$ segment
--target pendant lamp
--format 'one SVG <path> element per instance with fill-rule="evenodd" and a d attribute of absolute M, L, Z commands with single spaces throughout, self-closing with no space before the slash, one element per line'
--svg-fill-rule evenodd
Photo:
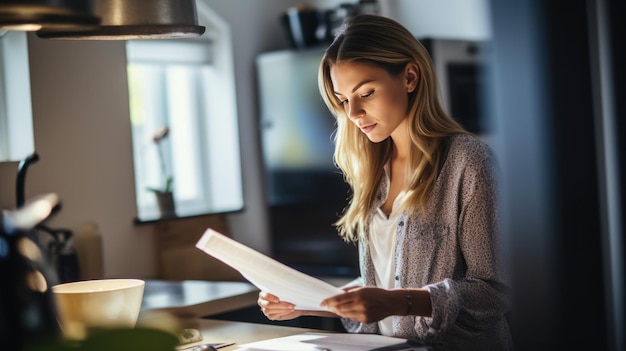
<path fill-rule="evenodd" d="M 0 0 L 0 30 L 10 30 L 33 31 L 44 29 L 70 31 L 74 30 L 95 28 L 100 22 L 100 18 L 95 15 L 92 10 L 92 5 L 90 1 L 80 0 Z"/>
<path fill-rule="evenodd" d="M 47 39 L 82 40 L 119 40 L 142 39 L 164 39 L 197 37 L 204 33 L 206 27 L 198 25 L 195 0 L 93 0 L 95 14 L 101 18 L 101 25 L 91 30 L 73 31 L 43 30 L 36 32 L 39 37 Z"/>

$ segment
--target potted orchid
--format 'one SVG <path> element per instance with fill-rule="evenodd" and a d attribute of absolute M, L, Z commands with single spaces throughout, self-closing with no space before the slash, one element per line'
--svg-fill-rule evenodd
<path fill-rule="evenodd" d="M 173 185 L 173 177 L 167 166 L 166 161 L 164 148 L 165 148 L 164 142 L 169 134 L 169 127 L 163 126 L 156 131 L 152 138 L 153 143 L 156 145 L 157 149 L 162 177 L 165 181 L 162 187 L 159 188 L 155 187 L 148 187 L 149 190 L 155 193 L 160 210 L 162 215 L 170 215 L 174 214 Z"/>

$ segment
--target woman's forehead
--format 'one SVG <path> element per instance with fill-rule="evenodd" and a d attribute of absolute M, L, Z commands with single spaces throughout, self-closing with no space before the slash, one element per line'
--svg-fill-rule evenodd
<path fill-rule="evenodd" d="M 338 93 L 345 94 L 351 93 L 356 88 L 364 82 L 377 81 L 389 77 L 388 71 L 372 63 L 355 61 L 342 61 L 334 64 L 330 66 L 330 76 L 334 91 Z"/>

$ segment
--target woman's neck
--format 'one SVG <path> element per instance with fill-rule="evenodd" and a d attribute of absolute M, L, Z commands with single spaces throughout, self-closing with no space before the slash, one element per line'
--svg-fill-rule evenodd
<path fill-rule="evenodd" d="M 406 123 L 406 118 L 394 131 L 391 135 L 391 137 L 393 144 L 392 161 L 406 161 L 409 155 L 411 142 Z"/>

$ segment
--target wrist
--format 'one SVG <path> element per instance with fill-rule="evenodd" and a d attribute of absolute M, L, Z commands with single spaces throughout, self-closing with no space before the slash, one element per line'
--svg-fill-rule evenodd
<path fill-rule="evenodd" d="M 430 297 L 430 293 L 425 289 L 415 289 L 404 288 L 396 290 L 397 296 L 397 315 L 402 316 L 421 316 L 430 317 L 432 314 L 432 307 Z"/>
<path fill-rule="evenodd" d="M 395 307 L 393 311 L 393 315 L 400 316 L 408 316 L 412 314 L 414 309 L 415 303 L 411 290 L 404 288 L 398 289 L 393 289 L 394 297 L 393 303 Z"/>
<path fill-rule="evenodd" d="M 406 311 L 404 315 L 407 316 L 412 315 L 413 307 L 413 297 L 410 290 L 406 288 L 405 287 L 406 305 Z"/>

